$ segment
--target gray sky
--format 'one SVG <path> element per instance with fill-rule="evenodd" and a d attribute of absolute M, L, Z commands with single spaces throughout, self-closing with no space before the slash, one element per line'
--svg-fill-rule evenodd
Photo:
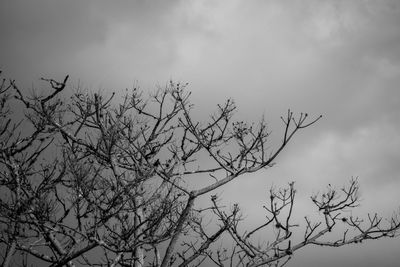
<path fill-rule="evenodd" d="M 236 0 L 224 1 L 66 1 L 43 0 L 36 1 L 4 0 L 0 2 L 0 68 L 4 70 L 5 76 L 16 79 L 21 86 L 40 85 L 39 78 L 43 76 L 60 79 L 69 73 L 74 83 L 80 82 L 89 88 L 118 91 L 137 83 L 144 89 L 152 89 L 171 80 L 189 82 L 196 108 L 200 112 L 209 112 L 211 106 L 229 97 L 234 98 L 239 108 L 238 115 L 247 120 L 257 121 L 264 114 L 271 125 L 274 136 L 278 138 L 282 129 L 278 119 L 287 109 L 325 116 L 316 126 L 301 133 L 279 159 L 273 169 L 240 179 L 226 188 L 222 196 L 228 201 L 241 203 L 250 222 L 263 219 L 261 204 L 266 198 L 266 191 L 272 185 L 281 186 L 292 180 L 296 181 L 301 199 L 298 203 L 298 209 L 307 214 L 311 203 L 305 197 L 320 190 L 329 183 L 341 186 L 352 176 L 359 176 L 363 201 L 362 211 L 380 212 L 387 216 L 399 208 L 400 168 L 400 88 L 400 9 L 400 1 L 243 1 Z M 384 240 L 335 250 L 312 248 L 297 253 L 289 266 L 398 266 L 400 240 Z"/>

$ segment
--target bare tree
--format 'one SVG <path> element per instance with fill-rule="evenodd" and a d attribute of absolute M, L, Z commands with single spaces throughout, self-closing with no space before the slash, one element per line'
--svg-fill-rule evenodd
<path fill-rule="evenodd" d="M 114 97 L 77 89 L 69 99 L 63 99 L 68 77 L 61 82 L 50 79 L 42 79 L 50 88 L 48 93 L 25 96 L 14 81 L 3 81 L 0 87 L 0 193 L 0 247 L 3 266 L 32 264 L 52 266 L 198 266 L 202 264 L 222 266 L 283 266 L 292 257 L 293 252 L 307 245 L 337 246 L 395 235 L 400 224 L 396 217 L 386 222 L 377 215 L 369 216 L 367 221 L 343 215 L 343 211 L 358 206 L 358 184 L 356 179 L 351 180 L 349 186 L 337 191 L 329 186 L 327 193 L 312 197 L 312 201 L 321 212 L 321 220 L 316 221 L 306 218 L 303 225 L 291 221 L 296 192 L 293 183 L 282 189 L 271 189 L 268 203 L 264 206 L 267 219 L 254 229 L 241 230 L 242 215 L 237 204 L 225 209 L 214 192 L 240 176 L 271 167 L 278 156 L 297 132 L 314 124 L 321 118 L 310 119 L 306 113 L 296 117 L 290 110 L 282 119 L 284 125 L 281 144 L 274 150 L 268 149 L 269 134 L 265 121 L 254 124 L 234 120 L 235 103 L 229 99 L 214 112 L 205 123 L 193 120 L 190 94 L 183 84 L 170 82 L 167 86 L 146 97 L 136 88 L 127 92 L 120 102 L 115 102 Z M 261 244 L 252 237 L 260 231 L 271 232 L 271 239 Z M 12 113 L 11 104 L 24 110 L 23 118 Z M 336 228 L 344 232 L 338 237 L 324 238 Z M 209 196 L 209 205 L 196 203 L 201 196 Z M 293 232 L 304 232 L 300 240 L 293 238 Z M 192 176 L 202 180 L 201 186 L 190 181 Z M 214 226 L 209 226 L 206 217 L 213 217 Z M 230 237 L 231 242 L 220 242 Z"/>

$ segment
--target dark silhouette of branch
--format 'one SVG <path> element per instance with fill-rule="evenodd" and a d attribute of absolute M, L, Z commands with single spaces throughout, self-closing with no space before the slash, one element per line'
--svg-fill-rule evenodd
<path fill-rule="evenodd" d="M 303 223 L 295 222 L 294 214 L 296 194 L 294 183 L 285 188 L 269 190 L 270 196 L 264 207 L 266 219 L 253 228 L 242 227 L 244 219 L 238 204 L 223 206 L 215 192 L 239 177 L 273 166 L 276 160 L 297 133 L 315 124 L 322 117 L 310 118 L 305 112 L 295 116 L 291 109 L 283 118 L 282 142 L 274 149 L 268 144 L 270 132 L 264 119 L 257 123 L 235 121 L 236 104 L 230 99 L 218 106 L 205 122 L 195 121 L 187 85 L 172 82 L 146 97 L 136 87 L 118 99 L 116 94 L 107 95 L 78 89 L 65 101 L 68 75 L 61 82 L 51 79 L 41 79 L 49 87 L 48 94 L 27 96 L 14 80 L 0 82 L 0 253 L 3 266 L 26 265 L 31 261 L 41 266 L 176 266 L 226 265 L 251 266 L 284 266 L 301 247 L 315 245 L 336 247 L 371 239 L 395 236 L 400 225 L 396 216 L 386 222 L 375 213 L 364 219 L 343 215 L 344 211 L 356 208 L 359 204 L 357 179 L 351 179 L 349 185 L 339 190 L 329 187 L 326 193 L 310 198 L 320 214 L 320 219 L 314 221 L 306 217 Z M 265 232 L 274 235 L 262 244 L 255 238 Z M 327 234 L 342 227 L 346 227 L 336 240 Z M 23 108 L 22 117 L 12 115 L 14 107 Z M 202 179 L 201 186 L 193 184 L 190 178 Z M 210 196 L 210 202 L 198 201 Z M 232 245 L 226 248 L 226 240 Z"/>

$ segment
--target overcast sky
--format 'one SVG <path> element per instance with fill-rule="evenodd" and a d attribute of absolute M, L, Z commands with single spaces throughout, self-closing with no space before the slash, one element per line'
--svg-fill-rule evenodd
<path fill-rule="evenodd" d="M 15 79 L 22 86 L 40 85 L 39 78 L 43 76 L 59 79 L 70 73 L 72 83 L 80 82 L 89 88 L 118 91 L 137 83 L 145 90 L 153 90 L 158 85 L 163 85 L 170 80 L 188 82 L 197 112 L 210 111 L 211 107 L 229 97 L 234 98 L 238 106 L 238 115 L 247 120 L 257 121 L 264 114 L 275 137 L 279 137 L 282 129 L 278 119 L 289 107 L 295 111 L 325 116 L 322 121 L 298 135 L 292 144 L 281 156 L 273 169 L 240 179 L 226 188 L 221 196 L 227 200 L 241 202 L 249 221 L 262 220 L 262 201 L 266 200 L 266 191 L 272 185 L 281 186 L 292 180 L 296 181 L 300 198 L 298 208 L 307 212 L 306 206 L 312 204 L 305 197 L 322 189 L 329 183 L 340 186 L 353 176 L 358 176 L 361 184 L 364 211 L 377 211 L 386 217 L 400 208 L 400 87 L 400 1 L 235 1 L 182 1 L 35 1 L 3 0 L 0 4 L 0 67 L 4 72 L 4 76 Z M 398 266 L 400 241 L 391 239 L 333 250 L 313 248 L 297 252 L 290 266 Z"/>

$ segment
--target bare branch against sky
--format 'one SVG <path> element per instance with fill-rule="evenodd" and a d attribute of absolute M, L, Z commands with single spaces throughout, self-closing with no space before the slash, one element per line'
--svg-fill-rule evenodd
<path fill-rule="evenodd" d="M 229 203 L 240 202 L 242 210 L 249 222 L 256 222 L 270 186 L 282 187 L 295 179 L 297 191 L 299 215 L 311 215 L 309 195 L 316 194 L 329 185 L 342 186 L 352 177 L 358 177 L 362 202 L 360 214 L 364 211 L 378 212 L 386 218 L 399 208 L 400 166 L 400 91 L 397 87 L 400 83 L 400 3 L 394 0 L 380 1 L 205 1 L 54 1 L 50 0 L 28 1 L 0 1 L 0 67 L 4 77 L 15 79 L 26 94 L 42 85 L 40 78 L 47 77 L 62 81 L 67 73 L 72 87 L 90 88 L 109 95 L 114 91 L 120 97 L 129 88 L 138 85 L 145 91 L 152 92 L 158 85 L 162 87 L 171 80 L 189 83 L 195 115 L 202 120 L 202 114 L 209 114 L 209 108 L 229 98 L 233 98 L 240 111 L 237 115 L 246 121 L 259 121 L 262 115 L 273 131 L 270 138 L 279 143 L 280 116 L 290 109 L 315 115 L 323 114 L 324 118 L 305 135 L 299 135 L 297 141 L 283 154 L 275 167 L 232 183 L 217 195 Z M 297 255 L 287 266 L 370 266 L 396 266 L 400 259 L 398 252 L 399 240 L 391 239 L 343 249 L 306 249 Z"/>

